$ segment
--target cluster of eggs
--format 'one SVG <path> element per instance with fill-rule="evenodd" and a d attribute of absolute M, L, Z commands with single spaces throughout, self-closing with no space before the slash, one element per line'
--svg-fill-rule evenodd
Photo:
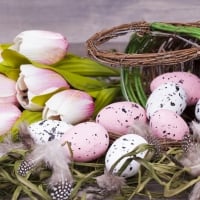
<path fill-rule="evenodd" d="M 159 137 L 163 137 L 177 140 L 181 140 L 185 134 L 189 133 L 189 128 L 187 124 L 181 116 L 187 106 L 196 105 L 195 112 L 196 118 L 200 120 L 200 79 L 196 76 L 188 72 L 170 72 L 157 77 L 151 82 L 150 87 L 152 92 L 149 97 L 146 104 L 146 109 L 134 102 L 124 101 L 116 102 L 106 106 L 97 115 L 95 121 L 90 121 L 84 122 L 74 125 L 66 124 L 65 122 L 54 120 L 44 120 L 30 124 L 29 129 L 31 134 L 36 143 L 44 143 L 57 138 L 62 144 L 69 143 L 73 154 L 73 160 L 76 161 L 86 162 L 94 160 L 105 154 L 105 166 L 107 170 L 111 170 L 112 166 L 124 155 L 134 150 L 139 145 L 148 143 L 144 138 L 136 134 L 129 134 L 129 131 L 134 122 L 139 121 L 144 123 L 148 123 L 152 130 L 153 134 Z M 133 159 L 128 165 L 121 175 L 125 177 L 130 177 L 137 173 L 140 166 L 140 164 Z M 126 157 L 119 161 L 115 166 L 112 173 L 117 173 L 129 157 Z M 109 133 L 117 134 L 119 137 L 110 145 Z M 138 157 L 144 158 L 146 151 L 137 154 Z M 69 145 L 62 145 L 66 148 L 69 148 Z"/>
<path fill-rule="evenodd" d="M 195 107 L 194 117 L 196 120 L 200 120 L 200 89 L 199 91 L 200 85 L 200 79 L 195 75 L 189 72 L 168 72 L 157 77 L 151 82 L 150 87 L 152 92 L 149 97 L 147 101 L 146 108 L 147 117 L 149 118 L 150 125 L 152 129 L 153 133 L 159 137 L 164 137 L 177 140 L 181 140 L 185 134 L 189 133 L 189 129 L 188 125 L 184 119 L 183 119 L 182 115 L 187 107 Z"/>

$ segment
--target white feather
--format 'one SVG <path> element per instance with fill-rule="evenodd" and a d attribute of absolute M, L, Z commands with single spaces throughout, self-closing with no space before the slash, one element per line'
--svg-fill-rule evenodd
<path fill-rule="evenodd" d="M 199 182 L 195 184 L 191 193 L 189 196 L 189 200 L 199 200 L 200 198 L 200 182 Z"/>
<path fill-rule="evenodd" d="M 190 127 L 192 131 L 192 135 L 190 135 L 187 146 L 188 148 L 186 152 L 184 153 L 183 154 L 179 161 L 185 167 L 189 168 L 190 171 L 189 171 L 191 175 L 195 176 L 199 176 L 200 174 L 200 156 L 199 158 L 200 152 L 200 123 L 196 122 L 197 121 L 193 121 L 190 123 Z"/>
<path fill-rule="evenodd" d="M 58 140 L 54 140 L 43 144 L 36 144 L 34 147 L 33 151 L 26 156 L 26 160 L 29 160 L 36 165 L 41 164 L 39 163 L 44 162 L 48 167 L 52 169 L 52 175 L 50 179 L 49 180 L 49 184 L 50 186 L 55 184 L 58 182 L 62 182 L 67 181 L 72 184 L 73 180 L 68 164 L 72 161 L 70 159 L 69 152 L 66 148 L 62 146 Z"/>
<path fill-rule="evenodd" d="M 191 145 L 191 146 L 186 153 L 183 154 L 179 161 L 180 161 L 181 164 L 185 167 L 189 168 L 190 172 L 193 176 L 199 176 L 200 174 L 200 156 L 199 158 L 200 150 L 200 146 L 195 144 L 193 145 Z"/>
<path fill-rule="evenodd" d="M 144 138 L 149 137 L 151 134 L 152 136 L 151 131 L 151 130 L 148 124 L 143 122 L 136 121 L 131 127 L 132 128 L 130 128 L 128 133 L 131 133 L 139 135 Z"/>
<path fill-rule="evenodd" d="M 190 123 L 190 127 L 192 131 L 193 135 L 193 137 L 199 141 L 200 141 L 200 123 L 195 121 L 193 121 Z"/>

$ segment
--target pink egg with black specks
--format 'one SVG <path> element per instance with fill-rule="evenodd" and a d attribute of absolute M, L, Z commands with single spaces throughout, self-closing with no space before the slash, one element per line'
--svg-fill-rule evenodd
<path fill-rule="evenodd" d="M 151 92 L 152 91 L 153 91 L 163 83 L 172 82 L 179 84 L 185 91 L 188 97 L 187 100 L 187 104 L 189 105 L 193 105 L 197 103 L 198 99 L 200 99 L 200 89 L 199 91 L 200 85 L 200 80 L 198 76 L 189 72 L 175 71 L 177 72 L 170 72 L 162 74 L 153 79 L 150 85 Z"/>
<path fill-rule="evenodd" d="M 124 101 L 120 102 L 116 102 L 106 106 L 97 114 L 96 121 L 98 123 L 105 127 L 105 128 L 108 132 L 113 133 L 120 135 L 122 135 L 128 133 L 129 129 L 133 124 L 136 121 L 146 122 L 146 113 L 144 108 L 138 104 L 134 102 L 127 101 Z"/>
<path fill-rule="evenodd" d="M 149 122 L 151 128 L 154 135 L 160 138 L 167 138 L 175 140 L 182 140 L 184 136 L 184 135 L 189 134 L 189 128 L 187 124 L 183 119 L 183 118 L 174 112 L 170 110 L 161 109 L 161 110 L 156 111 L 152 116 Z"/>
<path fill-rule="evenodd" d="M 62 136 L 61 141 L 62 144 L 68 142 L 72 151 L 72 160 L 82 162 L 86 162 L 94 160 L 101 157 L 106 151 L 109 145 L 109 137 L 108 133 L 104 127 L 97 123 L 93 122 L 84 122 L 76 125 L 70 129 L 67 133 Z M 64 147 L 68 148 L 68 146 L 66 143 Z"/>

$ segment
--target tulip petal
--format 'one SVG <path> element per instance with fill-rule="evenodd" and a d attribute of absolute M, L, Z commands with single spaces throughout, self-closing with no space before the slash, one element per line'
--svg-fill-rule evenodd
<path fill-rule="evenodd" d="M 14 42 L 15 44 L 10 48 L 14 49 L 30 59 L 44 64 L 53 64 L 61 60 L 66 54 L 68 46 L 68 42 L 65 37 L 58 33 L 46 31 L 36 30 L 28 30 L 30 31 L 25 31 L 16 36 L 15 40 L 14 38 Z"/>
<path fill-rule="evenodd" d="M 37 96 L 48 94 L 54 92 L 59 89 L 62 88 L 69 88 L 69 85 L 62 76 L 51 70 L 38 68 L 32 65 L 29 64 L 25 65 L 21 65 L 20 70 L 21 68 L 21 72 L 19 77 L 16 83 L 17 97 L 18 100 L 22 107 L 26 109 L 38 111 L 43 109 L 43 105 L 39 105 L 36 103 L 32 102 L 32 99 Z"/>
<path fill-rule="evenodd" d="M 61 120 L 71 124 L 75 124 L 90 118 L 93 113 L 94 109 L 94 102 L 91 96 L 89 95 L 85 92 L 77 90 L 71 89 L 54 94 L 46 103 L 46 105 L 43 111 L 43 119 L 50 119 L 59 116 Z"/>
<path fill-rule="evenodd" d="M 13 80 L 12 80 L 1 74 L 0 75 L 0 92 L 1 90 L 0 97 L 0 103 L 12 103 L 17 105 L 18 104 L 16 96 L 16 82 Z"/>
<path fill-rule="evenodd" d="M 0 135 L 3 135 L 9 131 L 12 127 L 16 120 L 20 117 L 21 113 L 21 112 L 15 105 L 11 104 L 0 104 L 0 122 L 1 120 L 0 127 Z"/>
<path fill-rule="evenodd" d="M 65 79 L 57 73 L 47 69 L 42 69 L 35 67 L 32 65 L 22 65 L 20 69 L 21 69 L 21 74 L 27 87 L 30 91 L 36 95 L 38 95 L 51 92 L 59 88 L 64 87 L 69 88 L 69 86 Z"/>

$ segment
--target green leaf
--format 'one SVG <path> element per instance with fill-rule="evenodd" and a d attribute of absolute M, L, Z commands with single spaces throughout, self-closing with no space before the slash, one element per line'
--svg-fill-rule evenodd
<path fill-rule="evenodd" d="M 89 92 L 90 95 L 94 97 L 96 97 L 95 103 L 95 107 L 94 116 L 95 117 L 102 108 L 109 104 L 113 102 L 119 94 L 120 92 L 120 87 L 115 87 L 113 88 L 107 88 L 102 90 Z"/>
<path fill-rule="evenodd" d="M 38 112 L 34 111 L 24 110 L 21 115 L 19 119 L 16 121 L 11 130 L 11 134 L 13 139 L 16 140 L 18 139 L 19 127 L 20 123 L 25 122 L 29 124 L 30 124 L 34 122 L 38 121 L 42 119 L 42 112 Z"/>
<path fill-rule="evenodd" d="M 6 43 L 2 43 L 4 44 L 0 44 L 0 49 L 4 50 L 5 49 L 9 48 L 12 44 Z"/>
<path fill-rule="evenodd" d="M 2 64 L 1 62 L 0 64 L 0 73 L 4 74 L 6 76 L 11 79 L 16 80 L 17 80 L 19 76 L 20 70 L 17 66 L 17 68 L 13 68 Z"/>
<path fill-rule="evenodd" d="M 76 73 L 80 75 L 89 76 L 119 76 L 119 70 L 103 65 L 88 58 L 84 57 L 77 56 L 72 54 L 68 54 L 66 57 L 59 62 L 53 65 L 52 66 L 57 69 L 60 70 L 64 69 L 69 72 Z"/>
<path fill-rule="evenodd" d="M 52 70 L 56 72 L 62 76 L 73 88 L 85 91 L 89 91 L 93 90 L 102 89 L 106 87 L 108 87 L 108 85 L 106 82 L 98 80 L 98 79 L 92 77 L 80 75 L 76 73 L 70 72 L 64 68 L 56 68 L 39 63 L 35 62 L 32 62 L 32 64 L 38 67 Z"/>
<path fill-rule="evenodd" d="M 44 106 L 46 101 L 52 96 L 57 93 L 61 91 L 68 89 L 64 87 L 63 87 L 61 88 L 60 88 L 52 92 L 42 95 L 36 96 L 31 100 L 32 102 L 41 106 Z"/>
<path fill-rule="evenodd" d="M 28 58 L 27 58 L 21 54 L 13 50 L 9 49 L 4 49 L 6 50 L 3 50 L 2 54 L 1 54 L 4 61 L 2 63 L 13 68 L 19 67 L 22 64 L 29 64 L 31 63 Z"/>
<path fill-rule="evenodd" d="M 85 91 L 91 91 L 93 90 L 106 88 L 108 85 L 108 84 L 102 81 L 98 80 L 94 78 L 83 76 L 73 73 L 67 71 L 63 71 L 62 76 L 63 74 L 63 76 L 71 86 L 77 89 Z"/>

